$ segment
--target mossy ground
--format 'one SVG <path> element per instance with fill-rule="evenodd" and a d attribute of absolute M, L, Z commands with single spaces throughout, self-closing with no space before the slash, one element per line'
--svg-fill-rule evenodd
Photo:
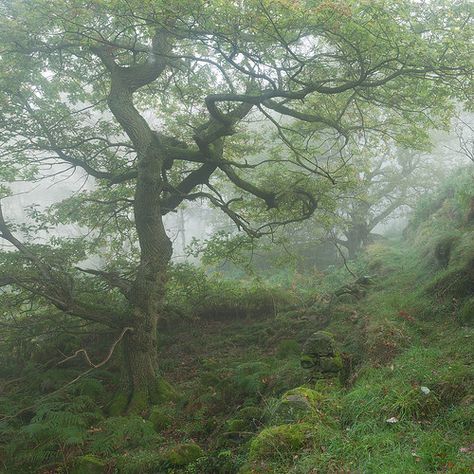
<path fill-rule="evenodd" d="M 379 243 L 368 248 L 364 256 L 350 265 L 360 274 L 376 275 L 364 298 L 354 301 L 332 300 L 327 296 L 352 279 L 343 268 L 310 278 L 312 286 L 304 289 L 314 303 L 273 311 L 256 319 L 244 314 L 232 314 L 232 318 L 190 318 L 162 329 L 159 336 L 160 364 L 164 376 L 179 396 L 165 402 L 160 400 L 150 411 L 124 417 L 114 414 L 106 393 L 115 380 L 85 379 L 34 413 L 27 413 L 10 424 L 0 425 L 1 442 L 0 459 L 7 473 L 34 472 L 67 472 L 88 460 L 105 473 L 271 474 L 416 473 L 447 472 L 457 474 L 474 472 L 474 336 L 471 283 L 457 277 L 469 274 L 474 253 L 474 233 L 472 228 L 454 228 L 455 239 L 449 239 L 450 226 L 444 225 L 442 238 L 451 241 L 449 261 L 440 266 L 433 254 L 440 237 L 430 226 L 440 227 L 433 215 L 429 224 L 422 222 L 414 235 L 404 241 Z M 317 381 L 300 366 L 300 350 L 307 338 L 320 329 L 333 333 L 338 348 L 352 363 L 343 386 L 337 377 Z M 292 418 L 272 419 L 273 410 L 289 395 L 302 397 L 308 407 Z M 64 385 L 65 374 L 51 371 L 42 374 L 37 387 Z M 15 402 L 3 396 L 5 410 L 15 411 Z"/>

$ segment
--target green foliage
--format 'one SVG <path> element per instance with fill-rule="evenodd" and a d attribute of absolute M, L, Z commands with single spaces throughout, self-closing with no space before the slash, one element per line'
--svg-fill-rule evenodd
<path fill-rule="evenodd" d="M 243 462 L 243 457 L 234 455 L 234 453 L 230 450 L 219 450 L 221 451 L 214 452 L 200 458 L 192 464 L 188 465 L 185 472 L 189 474 L 213 473 L 218 474 L 231 474 L 238 472 Z"/>
<path fill-rule="evenodd" d="M 150 414 L 148 419 L 152 424 L 154 428 L 158 433 L 171 426 L 173 422 L 173 419 L 170 413 L 170 410 L 165 407 L 161 406 L 155 406 L 151 408 Z"/>
<path fill-rule="evenodd" d="M 68 461 L 78 448 L 80 449 L 89 436 L 88 429 L 91 425 L 102 418 L 93 400 L 84 395 L 76 395 L 71 400 L 60 396 L 50 397 L 39 405 L 34 415 L 29 422 L 17 429 L 5 447 L 6 458 L 5 463 L 10 472 L 21 472 L 32 467 L 38 468 Z"/>
<path fill-rule="evenodd" d="M 71 474 L 102 474 L 106 472 L 107 467 L 106 463 L 99 458 L 90 454 L 78 457 L 74 462 L 74 467 Z"/>
<path fill-rule="evenodd" d="M 453 221 L 458 224 L 463 221 L 471 201 L 474 196 L 473 186 L 474 172 L 472 166 L 467 166 L 456 170 L 436 188 L 430 193 L 426 194 L 418 200 L 417 204 L 410 218 L 410 222 L 409 229 L 413 232 L 422 224 L 430 223 L 430 221 L 435 221 L 438 227 L 444 228 L 450 220 L 452 226 Z"/>
<path fill-rule="evenodd" d="M 140 449 L 129 452 L 127 451 L 124 453 L 118 455 L 114 458 L 118 472 L 126 474 L 140 474 L 162 472 L 166 468 L 166 464 L 164 462 L 160 453 L 153 449 L 147 450 Z"/>
<path fill-rule="evenodd" d="M 177 322 L 191 318 L 199 318 L 205 320 L 215 320 L 224 319 L 231 320 L 258 319 L 274 316 L 278 309 L 288 304 L 293 299 L 290 293 L 281 289 L 276 289 L 262 281 L 251 280 L 239 282 L 235 280 L 222 278 L 221 274 L 206 274 L 202 269 L 189 264 L 181 264 L 175 266 L 171 269 L 166 300 L 167 315 L 170 320 Z"/>
<path fill-rule="evenodd" d="M 134 416 L 125 417 L 112 417 L 108 418 L 98 425 L 96 427 L 92 436 L 89 449 L 93 453 L 101 455 L 109 456 L 115 453 L 136 448 L 145 448 L 158 443 L 161 439 L 155 431 L 152 423 L 143 419 L 139 416 Z"/>
<path fill-rule="evenodd" d="M 303 286 L 293 293 L 294 311 L 280 312 L 277 317 L 227 320 L 194 319 L 202 297 L 213 296 L 204 303 L 212 306 L 219 296 L 242 306 L 254 303 L 236 301 L 261 290 L 263 283 L 221 282 L 193 268 L 179 267 L 171 278 L 168 305 L 181 305 L 193 316 L 183 324 L 162 329 L 159 343 L 165 376 L 169 376 L 181 397 L 169 404 L 157 403 L 145 421 L 141 416 L 103 418 L 102 410 L 117 382 L 113 376 L 97 371 L 67 387 L 63 387 L 80 373 L 83 363 L 76 360 L 67 367 L 38 365 L 57 349 L 70 353 L 87 339 L 79 330 L 69 340 L 58 328 L 65 320 L 54 313 L 47 322 L 39 310 L 31 320 L 45 331 L 41 338 L 29 332 L 28 319 L 20 317 L 18 330 L 5 337 L 3 357 L 6 363 L 0 370 L 2 412 L 13 416 L 25 407 L 33 406 L 15 417 L 0 420 L 0 454 L 6 473 L 110 470 L 126 473 L 241 473 L 310 474 L 316 468 L 322 472 L 415 473 L 446 472 L 461 473 L 473 471 L 471 447 L 474 424 L 474 374 L 472 364 L 472 295 L 464 293 L 453 300 L 452 288 L 469 284 L 460 274 L 468 271 L 473 253 L 472 229 L 458 221 L 457 227 L 448 231 L 450 196 L 442 207 L 418 225 L 418 234 L 401 243 L 384 242 L 370 246 L 366 254 L 350 265 L 360 273 L 375 275 L 365 297 L 350 304 L 328 303 L 328 295 L 352 280 L 344 269 L 328 269 L 326 273 L 297 277 L 295 286 Z M 308 381 L 299 363 L 299 347 L 321 324 L 323 314 L 338 347 L 356 359 L 347 388 L 334 381 Z M 446 268 L 440 268 L 433 260 L 437 242 L 456 236 Z M 102 352 L 101 340 L 88 342 L 93 351 Z M 206 443 L 206 453 L 188 439 Z M 438 232 L 438 222 L 447 224 Z"/>

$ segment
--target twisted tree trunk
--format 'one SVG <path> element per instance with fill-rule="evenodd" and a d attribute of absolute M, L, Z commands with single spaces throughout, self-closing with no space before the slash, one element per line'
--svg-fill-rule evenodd
<path fill-rule="evenodd" d="M 117 400 L 116 411 L 123 411 L 125 404 L 128 412 L 139 412 L 170 395 L 171 389 L 160 376 L 158 370 L 157 339 L 157 324 L 162 312 L 168 265 L 172 254 L 172 244 L 165 231 L 159 199 L 162 187 L 161 170 L 163 161 L 158 144 L 152 142 L 146 154 L 141 156 L 139 161 L 134 204 L 135 223 L 139 239 L 141 254 L 140 264 L 133 284 L 128 296 L 133 331 L 127 334 L 124 341 L 123 356 L 123 389 Z"/>

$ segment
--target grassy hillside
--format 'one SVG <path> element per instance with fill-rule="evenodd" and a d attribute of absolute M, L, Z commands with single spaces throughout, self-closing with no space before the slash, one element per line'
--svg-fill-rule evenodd
<path fill-rule="evenodd" d="M 383 241 L 371 246 L 358 261 L 349 263 L 355 274 L 371 276 L 367 285 L 354 286 L 354 278 L 344 269 L 328 269 L 325 274 L 301 276 L 290 287 L 278 288 L 260 283 L 239 283 L 209 277 L 189 268 L 178 269 L 172 283 L 168 318 L 161 329 L 161 367 L 176 391 L 175 396 L 146 413 L 124 417 L 114 413 L 109 396 L 119 381 L 100 369 L 65 387 L 82 370 L 75 364 L 62 368 L 23 360 L 19 378 L 13 377 L 16 361 L 2 374 L 0 435 L 3 472 L 132 473 L 294 473 L 468 473 L 474 471 L 474 231 L 472 204 L 472 174 L 465 170 L 419 206 L 401 241 Z M 301 350 L 307 337 L 322 329 L 332 334 L 346 364 L 345 376 L 320 379 L 300 365 Z"/>

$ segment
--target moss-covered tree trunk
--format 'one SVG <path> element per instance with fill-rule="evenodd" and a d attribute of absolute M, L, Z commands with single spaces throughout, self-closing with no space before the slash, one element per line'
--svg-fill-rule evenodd
<path fill-rule="evenodd" d="M 134 211 L 135 223 L 139 240 L 141 256 L 135 279 L 128 296 L 132 331 L 127 332 L 124 338 L 123 357 L 123 392 L 119 397 L 122 406 L 126 403 L 126 410 L 130 412 L 139 412 L 147 408 L 150 404 L 159 402 L 167 395 L 170 389 L 160 377 L 158 370 L 157 347 L 157 323 L 163 311 L 163 303 L 168 265 L 172 254 L 172 246 L 164 228 L 160 203 L 160 195 L 162 187 L 161 168 L 163 161 L 158 143 L 152 143 L 145 154 L 140 156 L 134 201 Z"/>
<path fill-rule="evenodd" d="M 132 393 L 129 403 L 129 410 L 135 411 L 144 405 L 158 401 L 162 395 L 160 391 L 164 384 L 159 380 L 157 354 L 157 322 L 162 313 L 167 269 L 172 252 L 171 242 L 166 234 L 163 223 L 159 197 L 162 189 L 161 168 L 163 161 L 158 144 L 154 144 L 146 155 L 142 157 L 139 163 L 134 205 L 135 222 L 140 244 L 141 260 L 129 298 L 131 308 L 134 331 L 127 335 L 124 350 L 125 368 Z"/>
<path fill-rule="evenodd" d="M 146 408 L 150 404 L 160 399 L 165 383 L 159 378 L 157 355 L 157 322 L 162 313 L 162 305 L 165 289 L 167 268 L 172 254 L 172 245 L 164 229 L 161 202 L 164 185 L 162 176 L 163 166 L 166 159 L 165 148 L 159 138 L 136 108 L 134 102 L 134 94 L 137 90 L 155 80 L 164 71 L 166 64 L 163 59 L 158 57 L 143 65 L 132 68 L 119 67 L 109 49 L 100 46 L 93 49 L 110 73 L 111 84 L 108 99 L 109 108 L 128 136 L 133 144 L 136 155 L 136 167 L 137 171 L 134 198 L 134 219 L 140 247 L 140 262 L 131 288 L 127 296 L 130 308 L 130 317 L 129 326 L 133 329 L 125 334 L 123 357 L 123 376 L 124 384 L 123 393 L 119 394 L 119 405 L 122 409 L 126 398 L 127 410 L 136 412 Z M 166 30 L 158 30 L 153 39 L 153 46 L 161 53 L 166 53 L 170 48 Z"/>

